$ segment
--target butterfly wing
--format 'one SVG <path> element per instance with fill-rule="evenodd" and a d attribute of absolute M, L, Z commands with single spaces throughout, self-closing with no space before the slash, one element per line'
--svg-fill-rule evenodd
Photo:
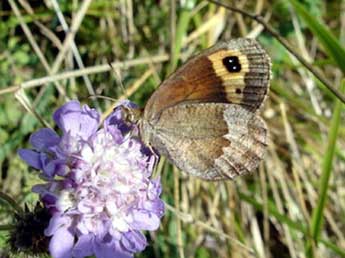
<path fill-rule="evenodd" d="M 145 130 L 151 132 L 150 137 L 151 144 L 158 150 L 160 154 L 164 155 L 174 164 L 182 170 L 192 175 L 200 177 L 207 180 L 212 180 L 231 179 L 235 177 L 249 172 L 256 168 L 263 157 L 267 143 L 267 133 L 266 126 L 262 119 L 250 111 L 239 105 L 214 103 L 203 103 L 199 104 L 181 104 L 164 110 L 154 126 L 150 128 L 151 124 L 145 124 Z"/>
<path fill-rule="evenodd" d="M 217 44 L 213 47 L 202 52 L 189 60 L 180 68 L 166 80 L 162 84 L 152 95 L 148 101 L 144 111 L 144 119 L 151 120 L 157 118 L 164 109 L 183 103 L 200 103 L 204 102 L 221 103 L 232 103 L 239 104 L 248 109 L 254 111 L 260 107 L 267 93 L 269 84 L 270 72 L 270 60 L 265 51 L 255 39 L 248 39 L 240 38 Z"/>
<path fill-rule="evenodd" d="M 263 121 L 255 115 L 256 110 L 260 107 L 267 94 L 270 75 L 270 59 L 262 47 L 254 39 L 236 39 L 225 43 L 221 43 L 201 53 L 190 60 L 167 79 L 154 93 L 150 98 L 145 107 L 140 129 L 142 138 L 145 143 L 154 147 L 159 153 L 168 157 L 172 163 L 187 173 L 211 180 L 230 178 L 250 171 L 256 168 L 263 156 L 266 144 L 266 127 Z"/>

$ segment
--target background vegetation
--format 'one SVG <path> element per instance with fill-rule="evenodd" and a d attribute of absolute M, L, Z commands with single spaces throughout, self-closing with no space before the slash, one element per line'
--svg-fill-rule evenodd
<path fill-rule="evenodd" d="M 139 257 L 345 257 L 345 132 L 343 107 L 337 97 L 258 23 L 247 17 L 229 11 L 207 1 L 140 0 L 58 0 L 31 1 L 27 0 L 2 0 L 0 4 L 0 159 L 1 174 L 0 190 L 11 196 L 22 205 L 26 202 L 33 206 L 37 197 L 30 193 L 31 187 L 38 182 L 37 173 L 25 165 L 16 154 L 17 148 L 28 147 L 28 136 L 46 123 L 53 125 L 51 117 L 53 111 L 68 99 L 77 99 L 106 113 L 116 100 L 128 96 L 132 100 L 142 106 L 161 81 L 190 56 L 218 41 L 238 37 L 257 37 L 270 54 L 273 65 L 271 91 L 261 113 L 270 128 L 270 139 L 267 155 L 256 173 L 230 182 L 204 182 L 179 172 L 162 159 L 155 173 L 161 175 L 163 186 L 163 197 L 168 207 L 159 231 L 149 235 L 150 245 Z M 297 0 L 281 1 L 250 0 L 230 1 L 222 2 L 261 16 L 271 26 L 332 86 L 339 90 L 345 70 L 345 1 Z M 13 210 L 1 200 L 0 213 L 1 226 L 12 222 Z M 6 257 L 6 229 L 0 233 L 0 257 Z M 88 98 L 94 94 L 112 98 Z M 113 61 L 113 70 L 107 65 Z M 126 89 L 125 95 L 121 85 Z"/>

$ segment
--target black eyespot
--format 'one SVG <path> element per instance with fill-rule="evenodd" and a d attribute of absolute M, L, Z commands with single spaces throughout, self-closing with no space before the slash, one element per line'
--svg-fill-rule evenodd
<path fill-rule="evenodd" d="M 239 88 L 236 88 L 235 92 L 237 93 L 235 94 L 241 94 L 242 92 L 243 91 Z"/>
<path fill-rule="evenodd" d="M 241 65 L 237 56 L 228 56 L 230 57 L 226 57 L 222 60 L 224 65 L 230 73 L 231 72 L 240 72 L 241 70 Z"/>

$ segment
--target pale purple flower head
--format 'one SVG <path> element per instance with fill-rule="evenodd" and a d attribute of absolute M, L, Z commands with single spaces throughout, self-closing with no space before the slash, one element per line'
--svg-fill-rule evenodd
<path fill-rule="evenodd" d="M 134 253 L 142 251 L 147 245 L 146 239 L 141 230 L 156 230 L 160 224 L 160 219 L 164 213 L 164 204 L 160 198 L 161 190 L 160 179 L 150 179 L 156 157 L 146 149 L 135 134 L 139 131 L 137 126 L 124 120 L 122 109 L 118 106 L 110 116 L 105 120 L 103 128 L 99 128 L 100 116 L 97 111 L 86 106 L 82 106 L 76 101 L 71 101 L 60 108 L 54 113 L 53 118 L 62 132 L 60 136 L 52 130 L 47 128 L 42 129 L 32 135 L 30 141 L 35 150 L 22 149 L 18 151 L 20 157 L 33 167 L 42 171 L 41 176 L 48 183 L 32 187 L 33 191 L 39 193 L 42 201 L 52 214 L 49 226 L 45 231 L 46 236 L 51 236 L 49 251 L 54 258 L 79 258 L 94 255 L 98 258 L 133 257 Z M 134 107 L 132 103 L 125 101 L 121 105 L 129 107 Z"/>

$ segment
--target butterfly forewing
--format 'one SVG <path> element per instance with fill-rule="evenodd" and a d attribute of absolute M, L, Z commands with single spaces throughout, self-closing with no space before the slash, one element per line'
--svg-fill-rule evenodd
<path fill-rule="evenodd" d="M 202 52 L 189 60 L 165 81 L 162 84 L 153 94 L 148 101 L 145 110 L 145 116 L 148 120 L 159 115 L 164 109 L 182 103 L 192 102 L 231 103 L 240 104 L 249 109 L 254 111 L 259 108 L 267 94 L 270 74 L 270 60 L 264 49 L 254 39 L 245 39 L 241 38 L 218 44 L 211 48 Z"/>

